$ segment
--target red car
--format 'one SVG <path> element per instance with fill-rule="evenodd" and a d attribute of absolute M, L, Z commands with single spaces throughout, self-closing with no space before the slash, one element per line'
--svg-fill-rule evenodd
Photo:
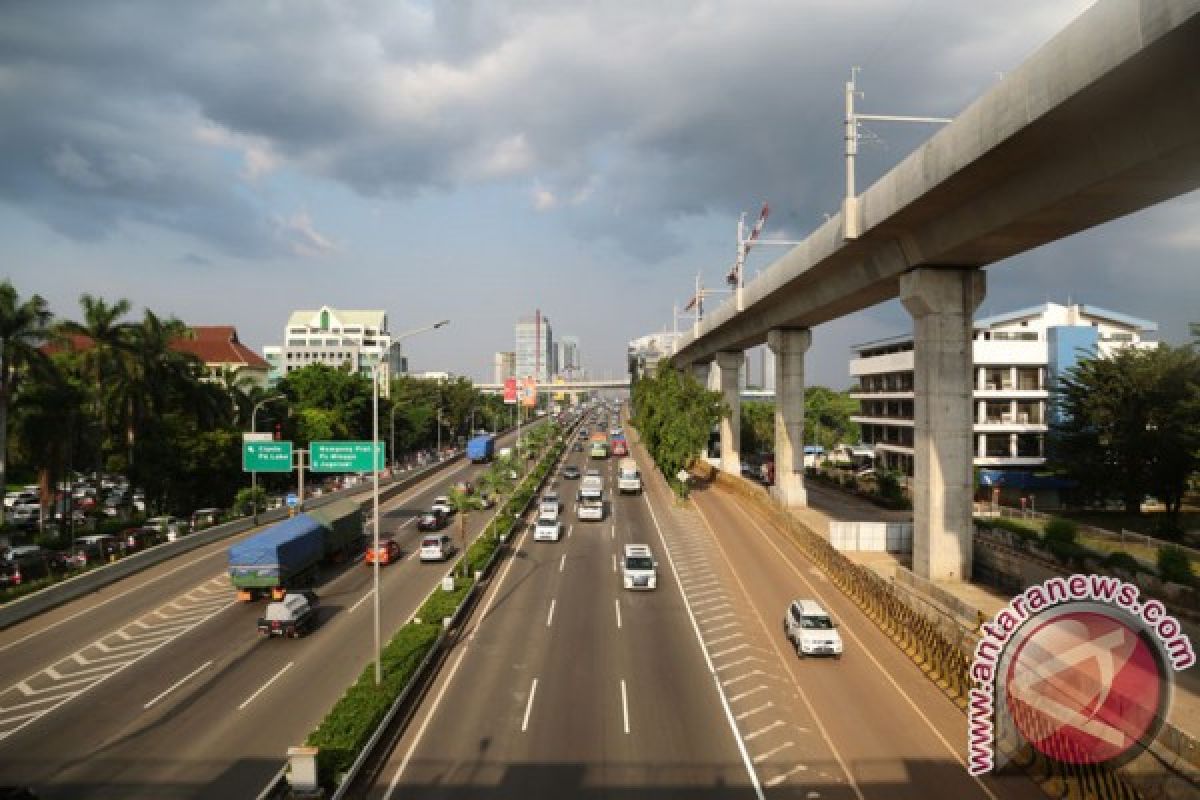
<path fill-rule="evenodd" d="M 389 539 L 381 541 L 378 548 L 368 547 L 366 553 L 365 564 L 369 565 L 374 564 L 377 558 L 381 565 L 386 565 L 400 560 L 401 556 L 401 548 L 395 540 Z"/>

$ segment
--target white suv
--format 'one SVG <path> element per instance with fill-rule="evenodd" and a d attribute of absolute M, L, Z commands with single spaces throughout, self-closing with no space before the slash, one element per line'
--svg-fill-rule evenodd
<path fill-rule="evenodd" d="M 622 566 L 623 587 L 627 589 L 655 590 L 657 583 L 657 563 L 654 559 L 649 547 L 644 544 L 630 544 L 624 546 Z"/>
<path fill-rule="evenodd" d="M 533 536 L 534 541 L 557 541 L 561 538 L 562 530 L 562 526 L 556 516 L 540 516 L 536 523 Z"/>
<path fill-rule="evenodd" d="M 843 645 L 838 631 L 831 617 L 814 599 L 797 599 L 790 604 L 784 619 L 784 628 L 788 638 L 794 646 L 798 656 L 831 655 L 835 658 L 840 658 L 843 651 Z"/>

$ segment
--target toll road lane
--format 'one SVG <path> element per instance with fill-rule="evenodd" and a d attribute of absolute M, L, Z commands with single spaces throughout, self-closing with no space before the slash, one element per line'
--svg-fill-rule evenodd
<path fill-rule="evenodd" d="M 723 563 L 734 576 L 735 606 L 744 617 L 755 619 L 767 642 L 764 658 L 778 667 L 808 700 L 865 798 L 919 798 L 946 796 L 991 800 L 1042 797 L 1041 791 L 1022 775 L 990 776 L 980 780 L 967 775 L 963 759 L 965 748 L 965 717 L 873 623 L 753 507 L 712 486 L 692 494 L 704 520 L 711 546 L 710 557 Z M 779 628 L 788 603 L 800 597 L 816 598 L 839 624 L 845 652 L 841 660 L 799 659 Z"/>
<path fill-rule="evenodd" d="M 435 685 L 368 795 L 372 797 L 440 797 L 453 793 L 488 791 L 487 797 L 567 797 L 595 791 L 653 791 L 665 796 L 754 797 L 754 793 L 676 587 L 661 581 L 658 591 L 636 594 L 622 590 L 620 575 L 613 570 L 614 554 L 628 541 L 653 542 L 648 516 L 613 498 L 608 519 L 600 523 L 575 523 L 572 536 L 557 543 L 535 543 L 525 533 L 483 602 L 483 615 L 447 662 L 451 666 Z M 574 512 L 574 492 L 563 492 L 569 499 L 563 512 L 570 518 Z M 612 514 L 620 514 L 620 538 L 612 536 Z M 623 611 L 621 627 L 616 625 L 618 607 Z"/>
<path fill-rule="evenodd" d="M 370 591 L 370 572 L 359 560 L 344 566 L 320 588 L 317 629 L 303 640 L 263 640 L 255 628 L 264 604 L 236 604 L 212 616 L 118 672 L 109 675 L 93 689 L 0 742 L 0 783 L 33 784 L 41 797 L 189 797 L 254 795 L 278 768 L 286 748 L 301 741 L 369 662 L 372 636 L 369 617 L 347 611 Z M 381 569 L 383 630 L 392 631 L 404 623 L 448 568 L 409 559 Z M 389 505 L 425 508 L 456 474 L 450 472 L 406 494 Z M 474 539 L 490 515 L 474 514 L 469 521 L 469 536 Z M 213 664 L 179 686 L 166 690 L 207 660 Z M 232 591 L 224 581 L 222 601 L 232 601 Z M 481 467 L 456 473 L 472 477 Z M 408 527 L 404 535 L 415 539 L 418 534 Z"/>

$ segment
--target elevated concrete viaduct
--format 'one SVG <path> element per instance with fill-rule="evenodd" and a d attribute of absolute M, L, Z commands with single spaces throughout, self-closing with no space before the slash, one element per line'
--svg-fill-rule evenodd
<path fill-rule="evenodd" d="M 970 431 L 971 315 L 983 298 L 985 266 L 1190 191 L 1200 185 L 1200 0 L 1100 0 L 885 176 L 744 288 L 741 313 L 730 301 L 703 320 L 695 334 L 682 337 L 672 360 L 676 366 L 703 370 L 709 362 L 732 363 L 747 348 L 767 341 L 773 350 L 780 387 L 776 415 L 777 497 L 788 505 L 805 503 L 801 465 L 793 456 L 803 445 L 803 359 L 811 327 L 899 296 L 914 319 L 916 371 L 914 569 L 926 579 L 969 578 L 971 561 Z M 735 469 L 740 460 L 735 424 L 722 426 L 722 466 Z M 723 379 L 720 386 L 731 406 L 737 408 L 737 384 Z"/>

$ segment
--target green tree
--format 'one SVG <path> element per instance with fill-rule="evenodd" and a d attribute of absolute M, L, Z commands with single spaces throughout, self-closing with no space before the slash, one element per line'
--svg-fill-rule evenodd
<path fill-rule="evenodd" d="M 465 532 L 467 517 L 473 511 L 478 510 L 483 506 L 477 495 L 468 493 L 461 489 L 455 488 L 450 491 L 448 498 L 451 506 L 456 512 L 459 541 L 459 550 L 464 556 L 460 561 L 463 576 L 468 577 L 468 564 L 465 555 L 467 551 L 466 536 Z"/>
<path fill-rule="evenodd" d="M 851 416 L 858 413 L 859 407 L 858 401 L 851 397 L 849 392 L 840 392 L 821 386 L 812 386 L 805 389 L 805 441 L 821 445 L 828 451 L 840 443 L 857 443 L 860 439 L 859 425 L 851 420 Z"/>
<path fill-rule="evenodd" d="M 743 452 L 756 454 L 773 452 L 775 443 L 774 413 L 775 409 L 774 403 L 748 401 L 741 404 L 741 447 Z"/>
<path fill-rule="evenodd" d="M 1176 347 L 1163 344 L 1153 349 L 1122 348 L 1110 357 L 1083 359 L 1061 377 L 1053 397 L 1059 420 L 1051 438 L 1050 456 L 1057 469 L 1079 483 L 1081 498 L 1096 500 L 1119 496 L 1129 514 L 1138 514 L 1143 497 L 1152 493 L 1166 504 L 1165 530 L 1176 530 L 1183 497 L 1189 478 L 1197 469 L 1200 452 L 1200 356 L 1192 346 Z"/>
<path fill-rule="evenodd" d="M 111 433 L 110 399 L 128 385 L 127 378 L 123 373 L 125 355 L 130 349 L 129 331 L 133 325 L 122 320 L 132 307 L 127 299 L 120 299 L 111 305 L 101 298 L 85 293 L 80 298 L 83 321 L 64 320 L 59 323 L 56 333 L 71 348 L 70 337 L 84 337 L 75 355 L 82 373 L 89 378 L 91 385 L 91 399 L 97 431 L 95 461 L 95 469 L 102 470 L 105 466 L 105 456 L 108 451 L 120 448 Z"/>
<path fill-rule="evenodd" d="M 39 349 L 45 338 L 52 317 L 43 298 L 36 294 L 23 301 L 19 299 L 17 292 L 9 280 L 4 280 L 0 285 L 0 488 L 7 486 L 8 420 L 9 407 L 16 395 L 21 376 L 26 368 L 41 366 L 45 360 Z M 0 503 L 0 527 L 4 522 L 4 508 Z"/>
<path fill-rule="evenodd" d="M 665 362 L 660 362 L 654 374 L 640 378 L 633 386 L 633 424 L 641 434 L 642 440 L 655 462 L 679 495 L 686 495 L 686 484 L 678 481 L 675 475 L 689 464 L 706 447 L 711 431 L 721 418 L 729 416 L 730 410 L 722 401 L 719 393 L 705 389 L 691 374 L 681 372 Z"/>

